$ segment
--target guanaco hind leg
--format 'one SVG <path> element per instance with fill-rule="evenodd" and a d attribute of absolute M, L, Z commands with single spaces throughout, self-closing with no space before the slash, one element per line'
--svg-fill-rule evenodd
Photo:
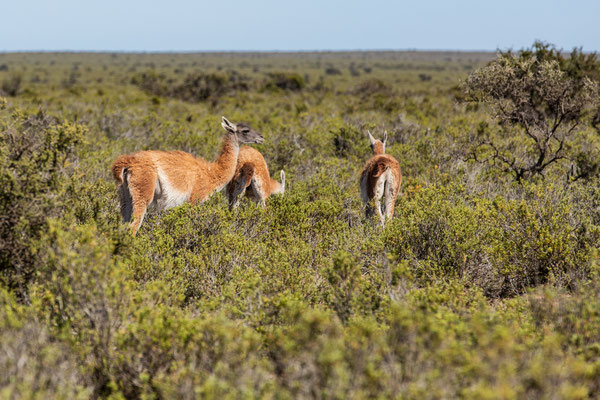
<path fill-rule="evenodd" d="M 367 187 L 367 176 L 368 175 L 364 174 L 361 178 L 360 185 L 361 183 L 361 195 L 365 208 L 365 216 L 368 220 L 369 219 L 373 216 L 374 212 L 375 211 L 370 199 L 369 199 Z"/>
<path fill-rule="evenodd" d="M 393 177 L 390 173 L 386 181 L 385 190 L 384 211 L 386 216 L 386 220 L 390 220 L 393 217 L 395 204 L 398 192 L 398 183 L 394 181 Z"/>
<path fill-rule="evenodd" d="M 381 175 L 377 180 L 375 185 L 374 198 L 373 198 L 375 205 L 375 210 L 380 220 L 380 224 L 383 226 L 385 222 L 385 217 L 382 209 L 381 200 L 384 194 L 385 184 L 386 180 L 385 179 L 385 175 Z"/>
<path fill-rule="evenodd" d="M 260 204 L 263 208 L 266 207 L 266 196 L 264 191 L 262 182 L 259 178 L 255 176 L 251 181 L 248 189 L 252 191 L 253 196 L 251 196 L 256 202 Z"/>
<path fill-rule="evenodd" d="M 118 191 L 120 204 L 120 211 L 122 218 L 122 223 L 130 223 L 133 211 L 133 200 L 130 193 L 128 183 L 127 170 L 125 170 L 123 174 L 123 183 L 118 187 Z"/>
<path fill-rule="evenodd" d="M 139 168 L 131 168 L 128 172 L 128 185 L 129 191 L 132 201 L 132 212 L 133 218 L 130 223 L 130 227 L 134 236 L 142 223 L 148 206 L 152 203 L 156 186 L 157 174 L 155 170 L 146 170 Z"/>
<path fill-rule="evenodd" d="M 227 187 L 227 191 L 229 203 L 229 209 L 231 210 L 237 208 L 241 199 L 240 195 L 243 193 L 246 188 L 246 182 L 243 180 L 236 180 L 238 181 L 233 181 L 229 183 Z"/>

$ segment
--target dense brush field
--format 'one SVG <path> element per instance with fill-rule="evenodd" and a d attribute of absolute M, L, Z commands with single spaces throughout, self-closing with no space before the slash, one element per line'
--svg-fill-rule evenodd
<path fill-rule="evenodd" d="M 498 119 L 491 104 L 471 95 L 474 90 L 485 90 L 475 72 L 498 57 L 492 53 L 375 52 L 371 53 L 60 54 L 0 53 L 0 398 L 145 398 L 246 398 L 579 399 L 600 398 L 600 165 L 598 117 L 592 110 L 564 120 L 575 123 L 557 158 L 540 171 L 517 169 L 537 158 L 538 147 L 516 122 Z M 223 115 L 233 122 L 245 122 L 264 135 L 265 143 L 253 146 L 263 154 L 275 179 L 283 168 L 288 179 L 285 196 L 271 196 L 265 209 L 247 200 L 230 212 L 223 192 L 217 193 L 205 203 L 149 213 L 135 239 L 120 220 L 118 198 L 109 166 L 117 156 L 143 149 L 181 150 L 214 161 L 224 133 L 219 123 Z M 366 129 L 379 138 L 388 131 L 388 152 L 400 162 L 403 178 L 394 218 L 383 228 L 364 217 L 359 184 L 360 169 L 371 154 Z M 562 64 L 564 72 L 576 77 L 581 64 Z M 600 76 L 596 64 L 583 72 Z"/>

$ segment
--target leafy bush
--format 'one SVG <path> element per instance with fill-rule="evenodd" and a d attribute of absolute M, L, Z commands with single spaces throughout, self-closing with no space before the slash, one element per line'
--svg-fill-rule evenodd
<path fill-rule="evenodd" d="M 571 208 L 571 199 L 562 197 L 550 187 L 534 186 L 529 189 L 527 196 L 520 200 L 507 201 L 501 198 L 492 200 L 470 199 L 461 187 L 447 186 L 443 188 L 432 187 L 418 191 L 413 201 L 403 201 L 398 208 L 403 217 L 392 221 L 385 239 L 394 256 L 399 260 L 406 260 L 413 263 L 414 275 L 424 283 L 457 278 L 481 288 L 486 295 L 492 297 L 513 296 L 524 292 L 528 288 L 551 282 L 560 287 L 572 288 L 592 274 L 592 266 L 588 258 L 589 250 L 599 238 L 597 228 L 583 215 L 577 215 Z"/>
<path fill-rule="evenodd" d="M 31 244 L 46 229 L 46 218 L 61 215 L 70 200 L 69 185 L 69 176 L 74 158 L 75 147 L 82 141 L 85 130 L 83 126 L 67 122 L 61 123 L 42 112 L 30 115 L 15 109 L 11 117 L 4 115 L 0 126 L 2 133 L 0 137 L 0 213 L 2 217 L 0 224 L 0 271 L 3 283 L 9 287 L 19 289 L 21 295 L 24 295 L 27 284 L 35 270 L 35 250 Z"/>
<path fill-rule="evenodd" d="M 278 88 L 283 90 L 298 91 L 305 87 L 305 82 L 302 76 L 296 73 L 275 72 L 267 74 L 267 81 L 263 84 L 263 89 L 272 90 Z"/>
<path fill-rule="evenodd" d="M 158 96 L 178 98 L 185 101 L 196 102 L 210 101 L 214 103 L 222 96 L 239 91 L 244 91 L 249 89 L 249 82 L 245 77 L 235 74 L 229 76 L 215 73 L 203 73 L 199 72 L 189 74 L 184 77 L 182 82 L 177 82 L 172 79 L 167 79 L 166 76 L 150 71 L 133 78 L 131 81 L 145 91 Z"/>
<path fill-rule="evenodd" d="M 334 131 L 333 143 L 335 155 L 339 157 L 349 157 L 364 156 L 368 154 L 369 146 L 366 140 L 365 134 L 351 127 L 340 127 L 335 133 Z"/>
<path fill-rule="evenodd" d="M 330 66 L 325 69 L 325 74 L 328 75 L 340 75 L 342 74 L 341 70 L 335 67 L 331 66 Z"/>
<path fill-rule="evenodd" d="M 18 95 L 21 91 L 22 75 L 20 74 L 12 74 L 11 76 L 3 80 L 0 87 L 1 91 L 0 94 L 13 97 Z"/>
<path fill-rule="evenodd" d="M 242 78 L 236 75 L 229 76 L 229 78 L 223 75 L 213 74 L 196 73 L 186 76 L 181 84 L 173 89 L 175 97 L 188 101 L 199 101 L 214 100 L 233 91 L 240 90 L 248 90 L 248 83 Z"/>
<path fill-rule="evenodd" d="M 358 97 L 360 101 L 360 108 L 380 110 L 381 109 L 390 112 L 397 110 L 399 107 L 399 102 L 396 97 L 396 93 L 390 85 L 383 81 L 377 78 L 371 78 L 356 85 L 353 89 L 349 91 L 351 94 Z"/>
<path fill-rule="evenodd" d="M 539 44 L 534 50 L 522 50 L 515 56 L 511 52 L 501 53 L 497 59 L 484 68 L 473 72 L 465 84 L 471 99 L 491 105 L 495 114 L 503 125 L 517 127 L 519 132 L 525 136 L 528 149 L 515 153 L 513 146 L 488 138 L 478 139 L 470 157 L 477 161 L 488 162 L 495 167 L 512 174 L 515 180 L 519 181 L 538 175 L 543 175 L 546 168 L 564 158 L 569 158 L 569 143 L 578 131 L 585 113 L 598 102 L 598 82 L 594 82 L 586 76 L 587 64 L 595 65 L 595 57 L 588 59 L 584 58 L 584 64 L 578 72 L 575 66 L 580 60 L 577 52 L 572 53 L 570 62 L 565 61 L 558 51 Z"/>
<path fill-rule="evenodd" d="M 2 371 L 0 375 L 1 395 L 6 398 L 32 398 L 87 399 L 91 393 L 84 383 L 84 379 L 80 372 L 76 361 L 66 345 L 52 339 L 47 328 L 27 314 L 27 309 L 19 305 L 5 289 L 0 289 L 0 367 Z"/>

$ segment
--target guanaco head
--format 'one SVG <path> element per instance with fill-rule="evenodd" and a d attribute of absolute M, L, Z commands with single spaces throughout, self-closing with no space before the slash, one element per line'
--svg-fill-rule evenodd
<path fill-rule="evenodd" d="M 262 135 L 258 132 L 249 127 L 247 124 L 241 123 L 236 124 L 232 123 L 223 116 L 222 119 L 222 127 L 229 133 L 235 135 L 239 143 L 245 143 L 243 144 L 254 143 L 263 143 L 264 139 Z"/>
<path fill-rule="evenodd" d="M 387 132 L 388 131 L 384 132 L 384 136 L 383 141 L 376 139 L 371 135 L 370 131 L 367 131 L 370 141 L 370 145 L 374 155 L 380 154 L 384 154 L 385 152 L 385 148 L 387 140 Z"/>

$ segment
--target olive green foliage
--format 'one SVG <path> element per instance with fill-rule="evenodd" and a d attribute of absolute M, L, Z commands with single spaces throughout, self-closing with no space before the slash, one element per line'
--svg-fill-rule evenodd
<path fill-rule="evenodd" d="M 285 90 L 298 91 L 305 87 L 305 83 L 303 78 L 299 74 L 295 73 L 273 72 L 268 74 L 268 78 L 263 87 L 269 90 L 273 90 L 277 88 Z"/>
<path fill-rule="evenodd" d="M 90 387 L 86 387 L 82 375 L 77 366 L 77 359 L 73 356 L 71 351 L 64 343 L 58 342 L 52 337 L 47 326 L 41 323 L 24 307 L 18 304 L 11 294 L 2 288 L 0 292 L 0 368 L 2 372 L 0 376 L 0 397 L 5 398 L 20 398 L 43 399 L 47 398 L 70 399 L 87 399 L 92 392 Z"/>
<path fill-rule="evenodd" d="M 0 94 L 8 96 L 15 96 L 20 93 L 22 80 L 22 75 L 15 73 L 2 80 L 0 87 Z"/>
<path fill-rule="evenodd" d="M 563 158 L 546 166 L 541 177 L 514 182 L 514 178 L 465 156 L 465 143 L 477 137 L 526 149 L 532 142 L 519 128 L 497 122 L 487 108 L 460 101 L 459 85 L 475 70 L 506 62 L 507 54 L 396 52 L 369 53 L 237 54 L 0 54 L 0 82 L 22 70 L 19 93 L 0 99 L 0 372 L 0 398 L 283 398 L 398 398 L 421 399 L 464 398 L 596 398 L 600 396 L 600 191 L 591 152 L 598 150 L 593 114 L 582 113 L 567 120 L 577 124 L 577 139 L 564 144 L 570 155 L 582 154 L 569 181 L 564 176 L 570 165 Z M 118 155 L 144 149 L 183 150 L 211 160 L 218 153 L 223 132 L 219 122 L 222 114 L 234 121 L 244 121 L 264 135 L 265 142 L 259 146 L 276 180 L 282 168 L 287 174 L 285 196 L 271 196 L 265 209 L 247 200 L 231 212 L 221 192 L 202 204 L 188 204 L 160 213 L 151 210 L 135 239 L 121 222 L 110 165 Z M 388 130 L 387 151 L 401 163 L 403 182 L 394 217 L 384 228 L 365 218 L 358 180 L 363 163 L 371 156 L 366 129 L 379 138 Z M 596 81 L 594 58 L 578 51 L 570 58 L 547 47 L 522 51 L 510 61 L 520 65 L 535 56 L 549 57 L 547 74 L 580 82 Z"/>
<path fill-rule="evenodd" d="M 480 131 L 471 154 L 472 159 L 488 162 L 503 171 L 512 173 L 517 181 L 537 175 L 543 175 L 547 166 L 564 159 L 571 159 L 579 162 L 581 171 L 577 171 L 577 178 L 589 176 L 592 169 L 596 172 L 596 166 L 591 166 L 581 152 L 578 157 L 573 155 L 573 137 L 580 133 L 585 111 L 593 110 L 598 103 L 599 92 L 598 81 L 591 80 L 589 76 L 599 75 L 600 64 L 594 54 L 587 56 L 575 49 L 567 60 L 556 49 L 542 43 L 536 43 L 534 49 L 521 51 L 516 55 L 511 52 L 503 53 L 487 66 L 473 73 L 467 81 L 467 90 L 473 101 L 478 101 L 490 104 L 506 130 L 515 127 L 525 135 L 526 147 L 519 149 L 514 134 L 507 133 L 510 139 L 500 142 L 486 137 L 484 128 Z"/>
<path fill-rule="evenodd" d="M 146 92 L 160 96 L 167 96 L 177 98 L 186 101 L 197 102 L 211 100 L 215 102 L 222 96 L 228 93 L 238 90 L 248 90 L 248 84 L 244 78 L 235 74 L 225 75 L 217 73 L 208 73 L 196 72 L 186 75 L 181 82 L 172 79 L 168 79 L 164 74 L 157 74 L 152 71 L 149 71 L 133 78 L 131 82 L 137 85 Z"/>
<path fill-rule="evenodd" d="M 61 123 L 40 111 L 36 114 L 27 114 L 15 108 L 11 119 L 5 119 L 1 122 L 0 151 L 0 213 L 2 217 L 0 223 L 0 272 L 4 283 L 9 286 L 19 286 L 22 290 L 34 268 L 35 247 L 31 244 L 44 228 L 47 218 L 60 215 L 62 209 L 69 201 L 69 173 L 74 147 L 81 143 L 85 130 L 84 126 L 67 122 Z"/>

